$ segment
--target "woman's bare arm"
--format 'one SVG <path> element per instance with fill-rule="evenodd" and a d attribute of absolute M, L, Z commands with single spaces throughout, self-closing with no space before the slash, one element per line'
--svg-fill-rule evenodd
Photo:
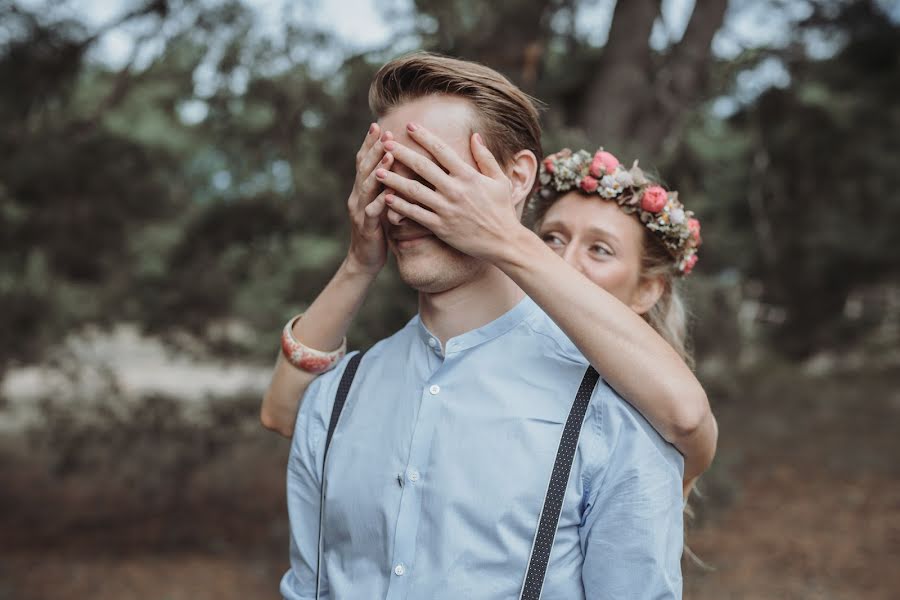
<path fill-rule="evenodd" d="M 375 277 L 371 272 L 357 265 L 348 257 L 341 265 L 335 275 L 300 319 L 296 321 L 293 330 L 295 339 L 312 348 L 331 352 L 339 347 L 352 321 L 362 304 Z M 260 417 L 263 426 L 288 438 L 292 435 L 297 412 L 304 392 L 317 375 L 298 369 L 290 364 L 279 351 L 271 381 L 262 401 Z"/>

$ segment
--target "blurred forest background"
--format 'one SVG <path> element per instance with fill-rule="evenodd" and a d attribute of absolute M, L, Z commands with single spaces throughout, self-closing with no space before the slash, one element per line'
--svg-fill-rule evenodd
<path fill-rule="evenodd" d="M 42 598 L 276 598 L 279 578 L 287 566 L 287 525 L 283 488 L 287 442 L 260 428 L 258 406 L 284 321 L 311 301 L 343 258 L 348 237 L 345 210 L 357 148 L 371 120 L 365 97 L 372 74 L 384 61 L 410 50 L 426 49 L 487 63 L 546 103 L 544 148 L 600 145 L 663 175 L 702 219 L 705 244 L 690 286 L 699 371 L 720 421 L 720 446 L 687 540 L 709 569 L 685 562 L 685 598 L 896 598 L 900 587 L 900 434 L 900 3 L 890 0 L 503 0 L 363 0 L 339 3 L 250 0 L 0 1 L 0 600 Z M 382 274 L 352 331 L 351 346 L 364 347 L 398 329 L 415 311 L 415 299 L 390 268 Z"/>

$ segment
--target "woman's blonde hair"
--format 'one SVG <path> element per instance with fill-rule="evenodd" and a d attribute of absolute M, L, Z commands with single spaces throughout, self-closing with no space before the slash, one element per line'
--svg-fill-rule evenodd
<path fill-rule="evenodd" d="M 673 258 L 661 241 L 646 228 L 642 227 L 643 231 L 641 270 L 640 279 L 660 278 L 664 284 L 663 292 L 658 300 L 643 316 L 653 329 L 671 345 L 690 368 L 694 368 L 694 357 L 688 341 L 688 313 L 680 287 L 680 282 L 673 268 Z"/>

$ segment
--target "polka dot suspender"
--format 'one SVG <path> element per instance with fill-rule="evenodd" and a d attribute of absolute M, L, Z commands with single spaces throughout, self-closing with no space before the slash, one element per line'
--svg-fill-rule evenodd
<path fill-rule="evenodd" d="M 321 563 L 323 548 L 323 536 L 324 514 L 326 482 L 325 477 L 325 462 L 330 444 L 340 416 L 363 354 L 362 351 L 350 358 L 338 386 L 332 411 L 323 454 L 323 467 L 321 481 L 320 512 L 316 574 L 316 589 L 315 600 L 319 599 L 321 584 Z"/>
<path fill-rule="evenodd" d="M 521 600 L 539 600 L 570 474 L 584 418 L 595 386 L 600 375 L 589 365 L 582 381 L 564 427 L 532 546 L 528 567 L 520 595 Z M 324 450 L 316 581 L 316 600 L 319 598 L 323 534 L 325 489 L 324 465 L 332 438 L 362 356 L 361 352 L 350 359 L 338 387 L 332 412 Z"/>
<path fill-rule="evenodd" d="M 561 511 L 567 485 L 584 418 L 595 386 L 599 378 L 598 372 L 589 365 L 579 388 L 569 414 L 560 440 L 556 457 L 532 547 L 528 568 L 520 595 L 521 600 L 539 600 Z"/>

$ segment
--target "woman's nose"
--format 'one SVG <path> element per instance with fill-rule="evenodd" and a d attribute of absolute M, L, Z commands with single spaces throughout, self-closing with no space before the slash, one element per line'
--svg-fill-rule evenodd
<path fill-rule="evenodd" d="M 576 244 L 572 243 L 566 244 L 566 246 L 562 254 L 563 259 L 569 264 L 576 268 L 579 272 L 583 272 L 583 270 L 577 250 Z"/>

